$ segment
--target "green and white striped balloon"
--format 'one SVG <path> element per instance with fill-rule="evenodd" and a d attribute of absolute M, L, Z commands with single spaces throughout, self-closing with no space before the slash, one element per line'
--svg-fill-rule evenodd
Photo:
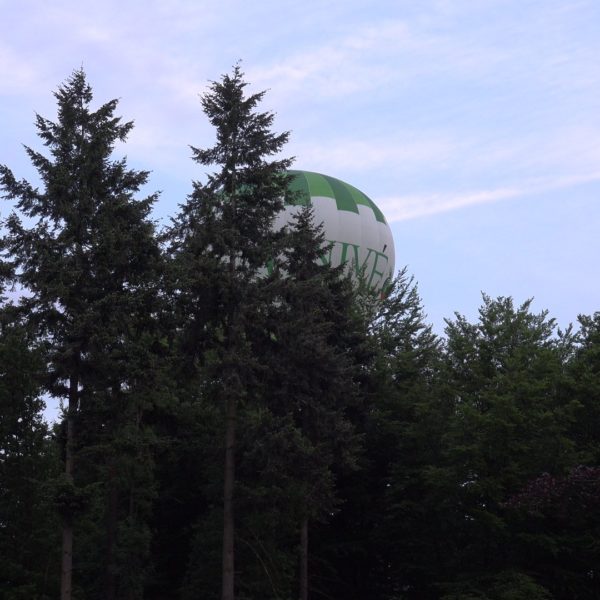
<path fill-rule="evenodd" d="M 289 172 L 295 176 L 290 186 L 291 191 L 296 192 L 295 204 L 288 204 L 276 222 L 276 226 L 282 226 L 291 221 L 292 215 L 299 210 L 299 206 L 309 203 L 313 206 L 316 224 L 322 223 L 326 240 L 332 244 L 331 249 L 323 257 L 323 263 L 335 266 L 346 264 L 358 277 L 361 273 L 370 288 L 382 292 L 393 277 L 395 264 L 395 253 L 392 232 L 383 214 L 370 198 L 356 188 L 335 178 L 314 172 L 294 170 Z"/>

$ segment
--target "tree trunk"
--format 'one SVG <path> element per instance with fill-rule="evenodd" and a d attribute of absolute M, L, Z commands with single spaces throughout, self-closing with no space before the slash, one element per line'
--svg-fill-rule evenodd
<path fill-rule="evenodd" d="M 63 513 L 62 524 L 62 544 L 61 567 L 61 600 L 71 600 L 72 592 L 72 568 L 73 546 L 73 517 L 70 513 L 70 509 L 66 509 Z M 69 384 L 69 392 L 66 422 L 65 467 L 65 475 L 68 482 L 73 483 L 73 461 L 74 427 L 75 415 L 77 410 L 78 394 L 78 380 L 77 376 L 71 376 Z"/>
<path fill-rule="evenodd" d="M 64 516 L 63 518 L 62 533 L 62 554 L 61 577 L 61 600 L 71 600 L 72 578 L 72 560 L 73 532 L 72 521 L 70 517 Z"/>
<path fill-rule="evenodd" d="M 235 439 L 236 417 L 236 399 L 229 394 L 227 401 L 227 408 L 225 443 L 224 497 L 224 516 L 222 570 L 222 600 L 234 600 L 234 517 L 233 494 L 235 475 Z"/>
<path fill-rule="evenodd" d="M 112 458 L 109 472 L 108 491 L 107 518 L 107 544 L 106 567 L 105 594 L 106 600 L 114 600 L 116 596 L 116 581 L 115 572 L 116 568 L 115 559 L 116 534 L 117 530 L 118 494 L 117 488 L 115 458 Z"/>
<path fill-rule="evenodd" d="M 308 518 L 305 517 L 302 522 L 300 536 L 300 600 L 308 600 Z"/>

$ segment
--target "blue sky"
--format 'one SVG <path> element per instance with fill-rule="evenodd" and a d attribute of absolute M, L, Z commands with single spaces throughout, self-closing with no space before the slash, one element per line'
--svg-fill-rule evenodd
<path fill-rule="evenodd" d="M 52 119 L 56 113 L 52 91 L 81 65 L 86 70 L 98 103 L 120 97 L 119 114 L 137 124 L 126 146 L 118 149 L 134 167 L 152 170 L 149 190 L 163 190 L 155 212 L 158 220 L 173 214 L 202 172 L 190 159 L 189 145 L 208 146 L 214 141 L 197 99 L 209 82 L 228 70 L 239 59 L 253 90 L 269 89 L 264 107 L 277 113 L 276 130 L 292 130 L 287 154 L 296 157 L 295 167 L 326 173 L 355 185 L 372 198 L 384 212 L 394 231 L 398 266 L 406 265 L 415 277 L 430 321 L 440 333 L 445 319 L 457 311 L 475 319 L 483 291 L 492 296 L 513 296 L 518 303 L 535 296 L 534 310 L 548 309 L 562 327 L 600 308 L 600 279 L 598 275 L 600 207 L 600 2 L 596 0 L 330 0 L 276 1 L 129 0 L 94 2 L 66 0 L 0 0 L 0 160 L 20 176 L 35 179 L 21 144 L 41 148 L 33 124 L 35 111 Z M 0 206 L 0 216 L 5 217 L 9 207 Z"/>

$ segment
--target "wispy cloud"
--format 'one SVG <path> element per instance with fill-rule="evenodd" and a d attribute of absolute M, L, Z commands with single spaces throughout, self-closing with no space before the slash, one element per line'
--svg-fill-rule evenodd
<path fill-rule="evenodd" d="M 279 53 L 274 59 L 263 65 L 249 69 L 249 78 L 260 86 L 271 88 L 276 97 L 291 101 L 305 96 L 332 98 L 348 96 L 355 93 L 364 93 L 397 80 L 403 76 L 394 59 L 403 52 L 413 54 L 422 44 L 403 19 L 388 19 L 369 23 L 353 28 L 351 33 L 339 33 L 328 38 L 325 42 L 293 50 L 290 54 Z"/>
<path fill-rule="evenodd" d="M 375 89 L 414 84 L 433 74 L 457 75 L 476 80 L 488 75 L 498 77 L 499 66 L 510 62 L 515 53 L 514 48 L 487 43 L 485 36 L 465 35 L 464 29 L 459 36 L 454 30 L 440 30 L 436 20 L 391 18 L 380 19 L 376 17 L 345 34 L 340 32 L 317 45 L 295 49 L 290 53 L 280 53 L 269 63 L 250 70 L 252 80 L 263 86 L 272 88 L 277 96 L 293 101 L 300 96 L 340 97 L 355 93 L 366 93 Z"/>
<path fill-rule="evenodd" d="M 429 194 L 398 197 L 392 197 L 377 199 L 377 203 L 390 223 L 404 221 L 416 218 L 430 216 L 440 213 L 447 212 L 474 205 L 488 203 L 515 197 L 522 194 L 522 190 L 515 188 L 502 188 L 494 190 L 485 190 L 463 193 Z"/>
<path fill-rule="evenodd" d="M 437 194 L 410 195 L 398 197 L 377 198 L 377 203 L 390 223 L 404 221 L 416 218 L 425 217 L 478 205 L 553 191 L 572 186 L 600 181 L 600 170 L 596 172 L 527 182 L 519 187 L 508 187 L 493 189 Z"/>

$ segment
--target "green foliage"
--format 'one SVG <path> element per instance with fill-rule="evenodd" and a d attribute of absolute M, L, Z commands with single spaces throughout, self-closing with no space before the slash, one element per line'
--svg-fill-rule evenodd
<path fill-rule="evenodd" d="M 15 310 L 9 306 L 0 309 L 0 554 L 3 558 L 0 564 L 0 596 L 9 600 L 21 600 L 32 598 L 52 598 L 58 575 L 58 523 L 53 510 L 50 487 L 59 465 L 46 423 L 42 419 L 44 404 L 39 383 L 44 364 L 43 351 L 33 344 L 22 325 L 15 321 Z"/>
<path fill-rule="evenodd" d="M 426 324 L 421 302 L 414 282 L 403 271 L 399 274 L 387 298 L 374 304 L 360 303 L 371 316 L 369 341 L 371 361 L 362 383 L 363 408 L 356 421 L 365 439 L 365 452 L 358 462 L 359 470 L 340 477 L 339 494 L 345 500 L 328 528 L 321 528 L 318 533 L 321 549 L 315 590 L 338 598 L 402 598 L 402 590 L 416 578 L 415 569 L 436 569 L 435 554 L 427 545 L 439 532 L 435 515 L 420 517 L 424 510 L 419 479 L 425 466 L 437 456 L 437 442 L 443 422 L 434 410 L 435 375 L 439 368 L 439 342 Z"/>
<path fill-rule="evenodd" d="M 503 503 L 529 479 L 545 472 L 562 473 L 575 459 L 573 444 L 568 435 L 571 407 L 560 400 L 558 393 L 564 373 L 562 341 L 555 335 L 555 324 L 543 313 L 536 315 L 530 312 L 530 301 L 515 309 L 511 298 L 491 299 L 485 296 L 478 323 L 472 324 L 458 314 L 454 321 L 448 321 L 446 363 L 443 374 L 448 386 L 444 392 L 453 409 L 444 434 L 444 446 L 440 464 L 441 480 L 450 486 L 453 510 L 446 520 L 451 528 L 452 545 L 445 551 L 453 553 L 447 566 L 461 569 L 475 579 L 492 570 L 499 571 L 511 566 L 516 542 L 503 510 Z"/>
<path fill-rule="evenodd" d="M 449 322 L 443 347 L 424 323 L 421 305 L 413 283 L 402 274 L 395 292 L 381 306 L 381 316 L 373 319 L 372 336 L 377 358 L 370 373 L 371 411 L 365 425 L 368 458 L 360 478 L 350 478 L 350 500 L 333 523 L 336 553 L 344 557 L 334 563 L 344 580 L 353 582 L 344 589 L 345 597 L 419 598 L 462 597 L 484 598 L 515 597 L 544 597 L 554 591 L 546 579 L 536 574 L 525 558 L 533 546 L 524 546 L 520 530 L 504 503 L 530 479 L 546 471 L 561 474 L 576 462 L 578 453 L 568 431 L 575 418 L 578 404 L 563 395 L 567 360 L 573 355 L 571 334 L 559 335 L 545 313 L 532 315 L 529 302 L 515 309 L 510 298 L 491 299 L 485 296 L 478 323 L 471 324 L 461 316 Z"/>
<path fill-rule="evenodd" d="M 222 483 L 225 489 L 224 526 L 224 555 L 233 558 L 233 493 L 240 456 L 237 446 L 243 443 L 244 432 L 239 425 L 263 404 L 261 377 L 267 367 L 260 348 L 266 329 L 265 318 L 274 299 L 269 279 L 259 276 L 269 259 L 277 255 L 285 232 L 273 231 L 273 221 L 283 206 L 283 199 L 289 177 L 284 173 L 290 164 L 290 160 L 273 160 L 287 140 L 288 134 L 272 134 L 273 114 L 257 110 L 264 93 L 245 95 L 246 83 L 240 68 L 236 65 L 231 75 L 225 75 L 201 98 L 204 112 L 215 129 L 216 141 L 213 147 L 205 149 L 193 148 L 194 160 L 204 166 L 216 166 L 217 170 L 208 176 L 205 184 L 194 182 L 194 189 L 174 221 L 169 237 L 171 262 L 169 286 L 176 317 L 177 337 L 175 341 L 183 374 L 197 386 L 192 392 L 193 401 L 205 406 L 213 405 L 220 416 L 219 430 L 224 433 L 219 445 L 226 456 Z M 200 506 L 219 506 L 221 502 L 212 488 L 198 498 Z M 233 567 L 229 566 L 226 579 L 229 590 L 233 589 Z M 198 582 L 200 571 L 188 573 L 188 580 Z M 238 536 L 235 552 L 243 560 L 240 550 L 242 537 Z M 199 512 L 198 523 L 206 523 L 203 514 Z"/>
<path fill-rule="evenodd" d="M 567 372 L 567 379 L 562 391 L 563 395 L 575 405 L 570 434 L 576 445 L 579 456 L 579 461 L 583 464 L 600 465 L 600 312 L 591 316 L 579 315 L 580 328 L 575 338 L 573 353 Z"/>
<path fill-rule="evenodd" d="M 302 208 L 289 228 L 272 229 L 288 188 L 290 160 L 277 158 L 289 136 L 271 132 L 274 114 L 258 110 L 264 93 L 251 94 L 238 65 L 202 97 L 202 107 L 216 134 L 212 147 L 192 149 L 196 163 L 216 170 L 197 183 L 164 237 L 167 268 L 149 214 L 156 195 L 135 199 L 149 175 L 111 157 L 117 143 L 124 142 L 132 127 L 115 116 L 115 99 L 92 110 L 92 90 L 80 70 L 56 91 L 57 122 L 36 116 L 36 127 L 48 154 L 25 148 L 40 178 L 39 190 L 0 165 L 0 188 L 14 206 L 0 240 L 0 280 L 25 292 L 17 305 L 0 308 L 0 595 L 8 600 L 57 597 L 59 570 L 59 527 L 75 527 L 75 599 L 221 598 L 223 540 L 234 534 L 237 599 L 297 597 L 300 526 L 309 521 L 310 596 L 358 600 L 567 600 L 599 597 L 600 313 L 579 317 L 580 330 L 560 332 L 545 312 L 534 314 L 529 301 L 517 306 L 510 297 L 485 297 L 474 323 L 456 313 L 440 340 L 428 325 L 415 282 L 402 270 L 385 298 L 378 298 L 318 260 L 326 243 L 309 207 Z M 64 420 L 51 431 L 41 418 L 44 392 L 65 402 Z"/>
<path fill-rule="evenodd" d="M 309 524 L 309 538 L 315 524 L 329 522 L 343 500 L 339 493 L 337 480 L 340 475 L 356 469 L 362 446 L 362 440 L 356 429 L 356 417 L 363 409 L 360 394 L 361 377 L 368 354 L 365 348 L 365 325 L 355 306 L 355 293 L 351 283 L 341 270 L 320 264 L 318 258 L 325 242 L 320 227 L 314 225 L 311 207 L 302 207 L 290 227 L 290 234 L 273 274 L 277 296 L 269 308 L 268 327 L 260 349 L 270 370 L 264 375 L 263 390 L 264 406 L 256 414 L 254 425 L 256 432 L 243 449 L 241 475 L 244 486 L 250 492 L 255 511 L 276 527 L 262 528 L 263 534 L 254 533 L 254 538 L 273 548 L 268 554 L 277 553 L 279 565 L 286 565 L 287 595 L 293 595 L 296 558 L 291 550 L 300 540 L 299 528 L 305 519 Z M 317 560 L 316 554 L 311 552 L 311 563 Z"/>
<path fill-rule="evenodd" d="M 43 186 L 41 191 L 25 181 L 18 181 L 6 166 L 0 167 L 0 184 L 6 198 L 16 201 L 16 209 L 5 222 L 6 232 L 0 244 L 14 283 L 26 291 L 18 306 L 29 327 L 47 349 L 44 387 L 55 397 L 67 399 L 63 436 L 66 476 L 55 485 L 55 497 L 67 529 L 76 516 L 82 531 L 92 528 L 91 519 L 96 530 L 96 564 L 106 565 L 107 598 L 118 598 L 116 579 L 112 574 L 119 559 L 124 570 L 136 568 L 141 546 L 135 547 L 135 556 L 117 558 L 119 543 L 134 548 L 123 536 L 129 536 L 133 514 L 146 511 L 152 493 L 149 473 L 152 468 L 143 426 L 144 416 L 151 408 L 161 386 L 152 344 L 159 334 L 155 318 L 159 309 L 157 287 L 160 280 L 161 256 L 149 216 L 156 194 L 138 201 L 133 197 L 148 180 L 148 172 L 128 169 L 124 159 L 114 161 L 111 157 L 116 144 L 124 141 L 134 125 L 115 116 L 117 101 L 113 99 L 92 111 L 93 94 L 83 71 L 79 69 L 55 94 L 59 111 L 56 123 L 37 115 L 36 126 L 49 155 L 26 148 Z M 82 502 L 103 481 L 104 515 Z M 98 587 L 92 580 L 102 578 L 97 567 L 88 583 L 84 573 L 78 585 Z M 140 597 L 141 590 L 121 590 L 121 597 Z M 85 559 L 86 550 L 74 553 L 75 562 Z M 140 465 L 144 463 L 146 472 L 140 480 Z"/>
<path fill-rule="evenodd" d="M 86 491 L 75 485 L 71 479 L 66 477 L 64 473 L 60 473 L 51 484 L 51 494 L 53 506 L 61 517 L 80 514 L 85 509 L 89 502 L 89 495 Z"/>
<path fill-rule="evenodd" d="M 272 336 L 265 340 L 264 352 L 269 356 L 271 378 L 265 390 L 269 410 L 298 436 L 297 448 L 300 453 L 292 471 L 304 479 L 301 503 L 311 519 L 321 519 L 335 510 L 332 467 L 337 471 L 355 468 L 360 445 L 351 418 L 360 403 L 359 391 L 360 375 L 366 357 L 364 324 L 354 307 L 355 295 L 351 281 L 343 275 L 343 270 L 320 265 L 317 260 L 324 243 L 321 226 L 315 226 L 311 207 L 303 207 L 290 227 L 290 237 L 282 254 L 283 275 L 280 298 L 272 308 Z M 293 433 L 285 433 L 286 439 L 293 439 Z M 294 453 L 290 447 L 285 454 L 290 456 Z"/>

